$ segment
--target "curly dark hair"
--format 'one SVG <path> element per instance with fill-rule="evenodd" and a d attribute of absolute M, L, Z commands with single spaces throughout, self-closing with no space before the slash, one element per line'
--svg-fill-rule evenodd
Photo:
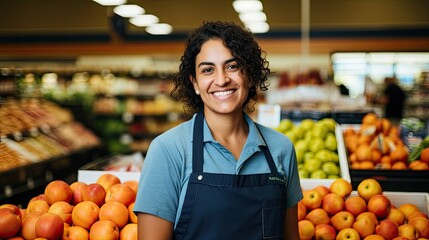
<path fill-rule="evenodd" d="M 258 87 L 262 91 L 267 91 L 269 84 L 268 75 L 270 74 L 269 63 L 266 59 L 266 52 L 261 49 L 255 40 L 252 33 L 247 29 L 241 27 L 231 22 L 225 22 L 218 21 L 214 22 L 203 22 L 202 26 L 194 30 L 188 39 L 186 44 L 184 53 L 181 59 L 181 63 L 179 67 L 179 71 L 172 76 L 174 84 L 174 88 L 171 92 L 171 96 L 176 100 L 184 103 L 185 113 L 196 113 L 203 109 L 204 104 L 200 96 L 196 94 L 189 76 L 196 76 L 195 62 L 203 44 L 210 39 L 221 39 L 225 45 L 232 53 L 241 69 L 240 72 L 247 79 L 249 88 L 249 93 L 244 105 L 244 109 L 250 112 L 254 111 L 254 104 L 256 103 Z"/>

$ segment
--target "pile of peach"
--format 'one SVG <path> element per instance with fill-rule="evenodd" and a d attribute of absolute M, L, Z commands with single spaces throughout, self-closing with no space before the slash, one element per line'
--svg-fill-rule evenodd
<path fill-rule="evenodd" d="M 381 186 L 378 181 L 372 178 L 368 178 L 359 183 L 356 193 L 352 195 L 352 185 L 344 179 L 337 179 L 328 187 L 321 185 L 314 188 L 303 191 L 304 197 L 298 204 L 298 218 L 299 234 L 301 240 L 319 239 L 378 240 L 421 240 L 429 238 L 429 220 L 426 213 L 422 212 L 415 204 L 407 203 L 396 207 L 384 194 Z"/>
<path fill-rule="evenodd" d="M 137 239 L 137 217 L 132 210 L 136 196 L 138 182 L 133 180 L 122 182 L 117 176 L 107 173 L 100 176 L 96 183 L 88 184 L 81 182 L 74 182 L 70 184 L 60 180 L 56 180 L 49 183 L 42 194 L 33 197 L 24 209 L 12 204 L 4 204 L 0 206 L 0 239 L 47 239 L 51 240 L 58 239 L 76 240 L 119 239 L 128 240 Z"/>

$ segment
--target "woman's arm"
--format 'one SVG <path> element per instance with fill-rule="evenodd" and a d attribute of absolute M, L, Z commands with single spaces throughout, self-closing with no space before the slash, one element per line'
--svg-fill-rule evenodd
<path fill-rule="evenodd" d="M 158 217 L 150 214 L 142 213 L 138 213 L 138 240 L 171 240 L 173 235 L 173 223 L 164 219 Z"/>
<path fill-rule="evenodd" d="M 285 240 L 299 240 L 298 220 L 298 210 L 297 204 L 292 207 L 287 209 L 286 208 L 285 223 Z"/>

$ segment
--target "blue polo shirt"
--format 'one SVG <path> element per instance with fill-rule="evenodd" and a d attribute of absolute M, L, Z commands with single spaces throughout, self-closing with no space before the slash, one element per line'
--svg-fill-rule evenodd
<path fill-rule="evenodd" d="M 135 202 L 134 211 L 152 214 L 172 222 L 176 224 L 179 219 L 185 196 L 189 177 L 192 171 L 192 144 L 193 128 L 196 114 L 193 118 L 169 130 L 155 138 L 152 142 L 145 157 L 139 181 L 137 197 Z M 245 119 L 249 127 L 249 134 L 242 152 L 237 161 L 231 152 L 214 139 L 205 119 L 203 129 L 204 133 L 204 163 L 203 168 L 204 172 L 230 174 L 250 174 L 269 173 L 270 171 L 265 156 L 258 146 L 267 144 L 279 173 L 285 176 L 286 182 L 286 208 L 292 207 L 302 199 L 302 195 L 294 149 L 291 141 L 284 135 L 270 128 L 258 124 L 258 127 L 264 138 L 259 133 L 253 120 L 245 113 Z"/>

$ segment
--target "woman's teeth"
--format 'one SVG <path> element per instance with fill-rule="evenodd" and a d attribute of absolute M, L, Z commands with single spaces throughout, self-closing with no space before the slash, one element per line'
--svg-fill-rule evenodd
<path fill-rule="evenodd" d="M 217 96 L 224 96 L 229 95 L 233 93 L 233 90 L 230 90 L 228 91 L 214 92 L 214 95 Z"/>

